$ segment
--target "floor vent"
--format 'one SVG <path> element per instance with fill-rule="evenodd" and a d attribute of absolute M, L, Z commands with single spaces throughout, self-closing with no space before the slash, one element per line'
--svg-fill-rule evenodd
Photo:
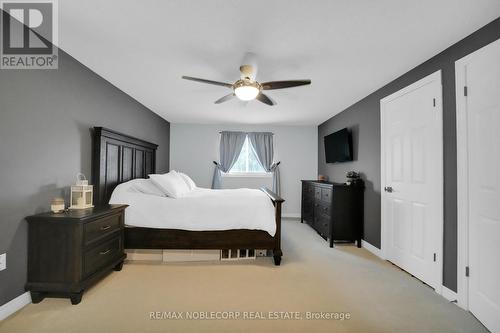
<path fill-rule="evenodd" d="M 221 250 L 221 260 L 223 261 L 238 260 L 242 260 L 255 259 L 256 257 L 256 251 L 253 249 L 231 249 L 227 250 Z"/>

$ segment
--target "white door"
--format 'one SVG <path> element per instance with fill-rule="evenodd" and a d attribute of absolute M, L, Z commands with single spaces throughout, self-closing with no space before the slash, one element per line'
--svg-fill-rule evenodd
<path fill-rule="evenodd" d="M 381 100 L 382 196 L 382 252 L 386 259 L 394 263 L 440 292 L 442 280 L 442 259 L 443 197 L 443 150 L 441 92 L 441 72 L 439 71 Z"/>
<path fill-rule="evenodd" d="M 461 109 L 466 118 L 466 148 L 466 167 L 468 195 L 468 220 L 469 298 L 469 310 L 490 330 L 495 333 L 500 333 L 500 40 L 487 46 L 457 62 L 457 83 L 463 86 L 456 90 L 461 93 L 459 101 Z M 465 92 L 463 87 L 467 87 Z"/>

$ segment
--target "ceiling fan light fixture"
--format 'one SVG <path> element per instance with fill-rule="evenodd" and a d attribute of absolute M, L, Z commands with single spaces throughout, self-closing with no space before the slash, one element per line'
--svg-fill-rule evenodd
<path fill-rule="evenodd" d="M 234 85 L 234 92 L 237 97 L 241 100 L 244 101 L 248 101 L 252 100 L 256 98 L 260 92 L 261 89 L 260 84 L 254 81 L 244 80 L 238 80 Z"/>

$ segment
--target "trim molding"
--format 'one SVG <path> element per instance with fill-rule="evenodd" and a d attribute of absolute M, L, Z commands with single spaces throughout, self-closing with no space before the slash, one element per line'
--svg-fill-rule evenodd
<path fill-rule="evenodd" d="M 32 302 L 31 297 L 29 292 L 25 292 L 7 303 L 1 306 L 0 307 L 0 322 L 8 317 L 21 309 Z"/>
<path fill-rule="evenodd" d="M 467 102 L 467 98 L 464 94 L 463 87 L 467 85 L 467 67 L 470 62 L 480 56 L 490 51 L 490 48 L 500 44 L 500 38 L 469 54 L 455 62 L 456 115 L 457 155 L 457 261 L 457 305 L 465 310 L 469 310 L 469 279 L 465 275 L 465 270 L 469 263 L 469 206 L 470 202 L 469 193 L 469 184 L 468 180 L 469 172 L 469 149 Z"/>
<path fill-rule="evenodd" d="M 369 243 L 364 240 L 362 240 L 361 243 L 363 248 L 364 248 L 373 254 L 382 259 L 384 259 L 382 256 L 381 250 L 373 245 Z"/>
<path fill-rule="evenodd" d="M 456 126 L 457 148 L 457 304 L 468 311 L 468 279 L 464 274 L 465 268 L 468 264 L 468 208 L 469 204 L 468 189 L 468 145 L 467 126 L 466 103 L 466 98 L 463 94 L 463 87 L 466 84 L 465 79 L 466 65 L 471 56 L 469 55 L 455 62 L 456 100 Z"/>
<path fill-rule="evenodd" d="M 446 299 L 451 302 L 456 301 L 457 301 L 458 295 L 457 297 L 457 293 L 449 289 L 443 285 L 441 291 L 442 291 L 441 295 Z"/>
<path fill-rule="evenodd" d="M 284 218 L 300 218 L 301 216 L 301 214 L 299 213 L 283 213 L 282 216 Z"/>

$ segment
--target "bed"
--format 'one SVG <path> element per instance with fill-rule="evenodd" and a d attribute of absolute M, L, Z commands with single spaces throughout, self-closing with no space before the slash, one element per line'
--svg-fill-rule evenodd
<path fill-rule="evenodd" d="M 263 249 L 272 251 L 275 265 L 280 265 L 282 256 L 281 243 L 281 207 L 284 200 L 278 195 L 266 188 L 262 188 L 257 194 L 255 190 L 242 189 L 238 190 L 221 190 L 199 189 L 186 198 L 179 199 L 163 198 L 161 202 L 154 198 L 140 207 L 133 215 L 127 213 L 125 223 L 125 249 Z M 108 204 L 112 194 L 118 184 L 122 187 L 131 180 L 143 178 L 156 172 L 156 155 L 157 145 L 134 137 L 101 127 L 93 127 L 93 138 L 92 180 L 95 187 L 93 200 L 97 204 Z M 229 217 L 234 216 L 234 222 L 227 218 L 218 227 L 216 222 L 210 229 L 209 224 L 201 222 L 197 223 L 194 213 L 205 210 L 205 215 L 213 211 L 212 222 L 222 218 L 215 211 L 221 207 L 209 207 L 216 204 L 225 201 L 223 209 L 234 211 L 235 215 L 225 214 Z M 264 209 L 263 196 L 271 208 L 275 224 L 271 227 L 268 222 L 260 223 L 264 219 L 268 220 L 269 216 L 257 213 Z M 167 225 L 159 222 L 159 215 L 170 216 Z M 248 208 L 246 219 L 235 212 Z M 128 224 L 127 215 L 131 220 L 132 226 Z M 135 198 L 127 204 L 136 202 Z M 134 211 L 134 206 L 127 209 Z M 141 213 L 144 221 L 140 221 Z M 251 210 L 254 214 L 250 215 Z"/>

